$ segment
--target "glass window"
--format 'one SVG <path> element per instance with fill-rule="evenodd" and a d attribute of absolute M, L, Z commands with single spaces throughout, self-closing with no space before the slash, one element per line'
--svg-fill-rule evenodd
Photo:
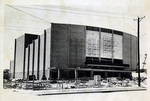
<path fill-rule="evenodd" d="M 112 33 L 104 31 L 99 34 L 99 31 L 87 30 L 86 31 L 86 57 L 98 57 L 100 56 L 102 58 L 107 58 L 122 59 L 122 49 L 123 51 L 122 47 L 123 49 L 122 42 L 122 35 L 120 34 L 113 34 L 112 36 Z M 99 35 L 101 35 L 100 38 L 100 39 L 99 39 Z M 100 46 L 99 44 L 99 40 L 100 40 Z"/>
<path fill-rule="evenodd" d="M 89 57 L 99 57 L 99 31 L 93 31 L 87 30 L 86 33 L 86 56 Z"/>
<path fill-rule="evenodd" d="M 104 58 L 112 58 L 112 34 L 111 33 L 101 32 L 101 57 Z"/>
<path fill-rule="evenodd" d="M 122 35 L 113 34 L 115 35 L 113 35 L 114 37 L 113 36 L 114 42 L 114 46 L 113 48 L 114 52 L 114 59 L 122 59 L 122 47 L 123 49 L 122 44 Z"/>

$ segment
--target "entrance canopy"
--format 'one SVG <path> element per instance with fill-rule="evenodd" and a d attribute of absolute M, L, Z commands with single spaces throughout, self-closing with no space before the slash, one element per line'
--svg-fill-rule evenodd
<path fill-rule="evenodd" d="M 91 71 L 104 72 L 114 72 L 127 73 L 131 73 L 131 71 L 121 70 L 114 70 L 102 69 L 98 69 L 84 68 L 59 68 L 53 67 L 49 69 L 51 70 L 55 70 L 59 69 L 62 70 L 60 69 L 65 70 L 71 70 L 84 71 Z"/>

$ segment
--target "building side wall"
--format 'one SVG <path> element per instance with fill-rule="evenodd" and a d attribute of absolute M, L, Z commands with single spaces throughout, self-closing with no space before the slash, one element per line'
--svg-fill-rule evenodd
<path fill-rule="evenodd" d="M 50 64 L 50 60 L 51 46 L 51 29 L 47 29 L 46 32 L 46 55 L 45 59 L 46 57 L 45 62 L 46 62 L 45 65 L 45 74 L 48 79 L 49 75 L 48 76 L 49 72 L 48 73 L 50 66 L 51 68 Z"/>
<path fill-rule="evenodd" d="M 25 56 L 25 79 L 27 79 L 27 75 L 28 67 L 28 58 L 29 60 L 28 55 L 29 54 L 28 51 L 29 50 L 28 47 L 24 50 L 26 51 Z"/>
<path fill-rule="evenodd" d="M 33 44 L 34 43 L 30 44 L 30 54 L 29 59 L 30 57 L 29 62 L 29 75 L 32 75 L 32 70 L 33 58 Z"/>
<path fill-rule="evenodd" d="M 23 78 L 23 74 L 24 60 L 24 51 L 25 45 L 24 40 L 25 42 L 25 36 L 22 36 L 18 38 L 17 38 L 16 42 L 17 40 L 16 45 L 16 59 L 15 72 L 16 76 L 15 74 L 15 78 Z"/>
<path fill-rule="evenodd" d="M 52 36 L 51 43 L 52 43 L 51 46 L 51 67 L 62 68 L 67 68 L 69 64 L 68 61 L 68 55 L 69 37 L 68 39 L 69 31 L 69 25 L 57 24 L 52 24 L 52 31 L 51 38 Z"/>
<path fill-rule="evenodd" d="M 131 70 L 136 70 L 137 66 L 137 37 L 132 35 L 131 36 L 131 49 L 132 47 L 131 52 L 131 60 L 132 58 L 131 62 L 132 60 L 131 66 L 132 64 Z"/>
<path fill-rule="evenodd" d="M 72 68 L 83 67 L 85 60 L 85 46 L 86 48 L 85 43 L 86 39 L 85 36 L 85 26 L 74 25 L 70 25 L 70 36 L 69 40 L 70 38 L 69 43 L 69 67 Z"/>
<path fill-rule="evenodd" d="M 123 36 L 123 63 L 125 64 L 129 64 L 129 70 L 135 70 L 137 65 L 137 37 L 126 33 L 124 33 Z"/>
<path fill-rule="evenodd" d="M 10 63 L 10 78 L 13 78 L 14 64 L 14 60 L 11 60 Z"/>
<path fill-rule="evenodd" d="M 39 79 L 40 81 L 43 75 L 43 71 L 44 59 L 44 35 L 43 33 L 40 37 L 40 55 L 39 68 Z"/>
<path fill-rule="evenodd" d="M 130 35 L 126 33 L 123 33 L 123 63 L 125 64 L 129 64 L 131 69 L 131 62 L 130 64 L 131 60 L 131 46 L 130 39 Z"/>
<path fill-rule="evenodd" d="M 38 55 L 38 46 L 39 48 L 38 43 L 39 40 L 37 39 L 36 38 L 35 43 L 34 56 L 34 75 L 36 76 L 36 80 L 37 78 L 38 73 L 37 75 L 38 66 L 38 58 L 39 60 Z"/>

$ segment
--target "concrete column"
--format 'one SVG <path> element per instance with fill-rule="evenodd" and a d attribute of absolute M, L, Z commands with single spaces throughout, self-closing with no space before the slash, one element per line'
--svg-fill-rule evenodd
<path fill-rule="evenodd" d="M 13 78 L 15 78 L 15 72 L 16 60 L 16 46 L 17 40 L 15 39 L 14 52 L 14 61 L 13 74 Z"/>
<path fill-rule="evenodd" d="M 51 77 L 51 69 L 49 69 L 49 81 Z"/>
<path fill-rule="evenodd" d="M 43 75 L 42 80 L 46 80 L 47 79 L 45 74 L 45 70 L 46 64 L 45 66 L 46 54 L 46 30 L 44 30 L 44 47 L 43 60 Z"/>
<path fill-rule="evenodd" d="M 91 77 L 93 77 L 93 73 L 94 74 L 92 70 L 91 72 Z"/>
<path fill-rule="evenodd" d="M 34 78 L 34 55 L 35 45 L 35 41 L 33 39 L 32 44 L 33 42 L 33 46 L 32 59 L 32 75 Z"/>
<path fill-rule="evenodd" d="M 60 69 L 58 69 L 58 79 L 60 79 Z"/>
<path fill-rule="evenodd" d="M 29 71 L 30 59 L 30 45 L 28 45 L 28 58 L 27 71 L 27 80 L 29 80 Z"/>
<path fill-rule="evenodd" d="M 114 31 L 112 29 L 112 63 L 114 63 Z"/>
<path fill-rule="evenodd" d="M 23 81 L 25 78 L 25 58 L 26 54 L 25 41 L 25 36 L 24 39 L 24 49 L 23 62 Z"/>
<path fill-rule="evenodd" d="M 79 78 L 78 77 L 78 74 L 76 69 L 75 71 L 75 79 Z"/>
<path fill-rule="evenodd" d="M 121 77 L 121 73 L 118 73 L 118 77 L 122 78 Z"/>
<path fill-rule="evenodd" d="M 100 52 L 101 48 L 101 28 L 99 28 L 99 62 L 101 62 L 101 50 Z"/>
<path fill-rule="evenodd" d="M 83 77 L 86 77 L 86 71 L 82 71 L 83 73 Z"/>
<path fill-rule="evenodd" d="M 109 73 L 105 72 L 105 78 L 107 78 L 108 74 Z"/>
<path fill-rule="evenodd" d="M 40 64 L 39 66 L 40 62 L 40 36 L 38 36 L 38 55 L 37 53 L 38 57 L 37 60 L 38 58 L 37 62 L 38 60 L 37 65 L 37 80 L 39 80 L 39 70 Z"/>
<path fill-rule="evenodd" d="M 33 90 L 34 88 L 34 82 L 35 78 L 34 73 L 34 55 L 35 45 L 35 41 L 33 39 L 32 44 L 33 42 L 33 46 L 32 59 L 32 71 L 33 83 Z"/>

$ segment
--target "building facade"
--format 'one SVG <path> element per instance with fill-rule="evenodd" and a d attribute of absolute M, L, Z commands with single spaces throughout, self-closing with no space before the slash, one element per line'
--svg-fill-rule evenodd
<path fill-rule="evenodd" d="M 83 77 L 92 77 L 95 75 L 101 75 L 102 78 L 111 77 L 131 78 L 131 71 L 136 69 L 137 63 L 137 37 L 127 33 L 111 29 L 97 27 L 81 25 L 63 24 L 52 23 L 50 29 L 44 31 L 44 34 L 40 35 L 24 35 L 20 37 L 15 40 L 14 66 L 13 76 L 14 78 L 27 79 L 29 80 L 31 76 L 35 75 L 36 79 L 39 80 L 43 79 L 44 80 L 52 78 L 59 79 L 75 79 Z"/>

